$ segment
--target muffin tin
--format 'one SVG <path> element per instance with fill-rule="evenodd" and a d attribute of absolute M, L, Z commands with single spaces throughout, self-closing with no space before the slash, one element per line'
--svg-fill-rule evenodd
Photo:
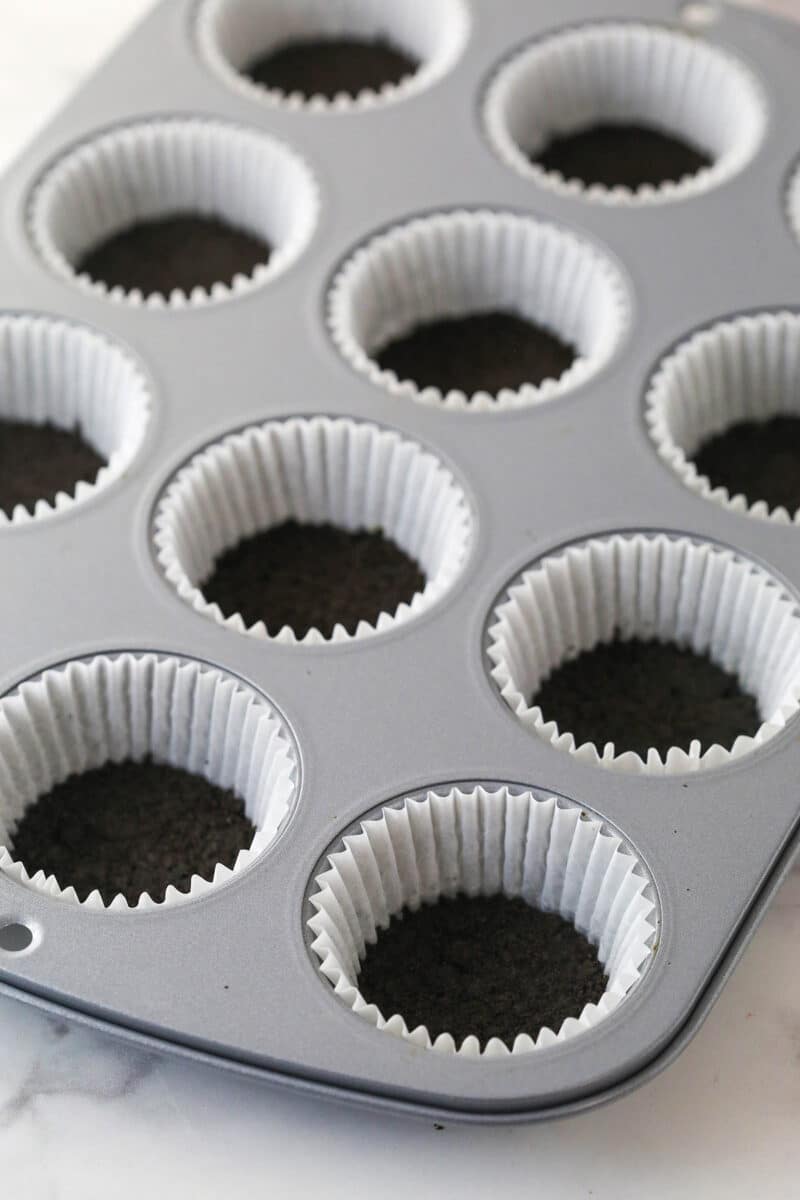
<path fill-rule="evenodd" d="M 800 275 L 798 137 L 800 29 L 737 10 L 653 0 L 544 0 L 534 8 L 507 0 L 342 4 L 175 0 L 159 5 L 8 172 L 2 191 L 0 335 L 4 413 L 81 419 L 110 459 L 97 482 L 3 520 L 0 670 L 0 989 L 139 1041 L 291 1085 L 377 1107 L 466 1120 L 517 1121 L 577 1111 L 624 1092 L 662 1068 L 697 1029 L 794 854 L 799 829 L 800 561 L 793 515 L 702 484 L 689 462 L 697 437 L 747 412 L 745 380 L 783 380 L 785 408 L 799 407 L 792 385 Z M 506 1045 L 452 1044 L 373 1009 L 357 993 L 357 954 L 392 911 L 456 889 L 524 895 L 567 916 L 595 942 L 610 974 L 607 998 L 557 1030 Z M 234 866 L 160 902 L 79 901 L 67 882 L 27 874 L 13 859 L 13 827 L 25 805 L 68 771 L 151 751 L 239 790 L 259 833 Z M 579 746 L 525 698 L 541 672 L 614 631 L 687 643 L 737 671 L 758 697 L 763 723 L 754 737 L 643 758 L 616 747 Z M 331 637 L 253 626 L 204 602 L 201 577 L 222 546 L 283 516 L 382 526 L 423 563 L 428 583 L 409 605 Z M 562 379 L 493 396 L 417 388 L 380 369 L 371 356 L 383 337 L 425 317 L 491 303 L 521 307 L 577 343 L 579 359 Z M 74 267 L 89 241 L 129 220 L 191 204 L 256 227 L 275 247 L 269 263 L 227 286 L 153 297 L 97 286 Z M 715 164 L 688 181 L 635 193 L 588 188 L 532 168 L 526 155 L 570 113 L 577 123 L 599 88 L 617 116 L 634 108 L 713 147 Z M 266 12 L 320 33 L 338 19 L 353 33 L 388 29 L 424 62 L 417 77 L 382 92 L 328 101 L 276 94 L 246 82 L 236 68 L 258 39 L 270 41 Z M 732 409 L 686 417 L 692 379 L 718 380 L 734 379 Z"/>

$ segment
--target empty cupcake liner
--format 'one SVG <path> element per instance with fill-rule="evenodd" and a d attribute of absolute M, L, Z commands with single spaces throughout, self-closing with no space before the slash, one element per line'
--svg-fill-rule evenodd
<path fill-rule="evenodd" d="M 800 509 L 791 515 L 784 507 L 771 508 L 765 500 L 729 491 L 724 485 L 713 487 L 707 477 L 699 472 L 692 458 L 705 441 L 741 422 L 766 420 L 779 415 L 800 415 L 800 315 L 788 312 L 747 316 L 724 322 L 693 335 L 662 362 L 650 386 L 645 409 L 647 425 L 660 456 L 673 469 L 686 486 L 707 499 L 749 516 L 781 522 L 800 522 Z"/>
<path fill-rule="evenodd" d="M 613 355 L 629 326 L 630 306 L 628 290 L 621 273 L 609 257 L 567 231 L 527 217 L 491 211 L 458 211 L 421 217 L 379 235 L 352 254 L 334 281 L 329 300 L 329 323 L 333 339 L 348 363 L 372 381 L 393 393 L 425 403 L 478 412 L 532 405 L 564 394 L 597 373 Z M 382 369 L 372 355 L 425 321 L 500 310 L 512 312 L 548 330 L 576 348 L 575 362 L 558 378 L 496 393 L 451 391 L 397 377 L 393 371 Z"/>
<path fill-rule="evenodd" d="M 611 22 L 575 28 L 547 38 L 523 50 L 502 67 L 486 93 L 485 124 L 489 140 L 505 163 L 531 179 L 564 193 L 612 204 L 648 203 L 689 198 L 731 178 L 754 156 L 763 138 L 767 120 L 767 103 L 761 87 L 749 69 L 726 52 L 686 33 L 644 24 Z M 554 137 L 586 129 L 599 122 L 640 123 L 681 138 L 707 153 L 712 165 L 682 179 L 630 189 L 568 179 L 530 160 Z"/>
<path fill-rule="evenodd" d="M 268 422 L 231 435 L 198 453 L 178 474 L 158 504 L 153 535 L 160 565 L 180 596 L 197 611 L 236 631 L 285 643 L 340 642 L 384 632 L 430 608 L 451 586 L 464 565 L 472 540 L 472 517 L 464 493 L 452 475 L 432 454 L 392 431 L 366 423 L 320 416 Z M 289 626 L 270 631 L 264 619 L 248 627 L 239 613 L 225 613 L 205 599 L 202 588 L 220 554 L 252 535 L 290 519 L 307 523 L 330 523 L 347 530 L 380 529 L 419 564 L 427 580 L 424 589 L 391 613 L 383 612 L 374 624 L 361 620 L 354 634 L 337 624 L 329 640 L 316 628 L 299 638 Z"/>
<path fill-rule="evenodd" d="M 86 327 L 51 318 L 26 314 L 22 315 L 0 315 L 0 420 L 51 425 L 67 430 L 75 430 L 107 461 L 94 478 L 77 482 L 72 492 L 59 491 L 52 502 L 42 497 L 30 508 L 19 502 L 9 513 L 0 509 L 0 526 L 21 524 L 62 512 L 87 500 L 125 473 L 143 441 L 151 404 L 150 389 L 142 370 L 126 351 Z"/>
<path fill-rule="evenodd" d="M 488 633 L 487 651 L 493 678 L 503 698 L 522 724 L 552 745 L 590 764 L 628 773 L 671 774 L 716 768 L 748 753 L 775 736 L 800 708 L 800 614 L 796 601 L 767 572 L 728 549 L 682 537 L 641 533 L 598 536 L 549 556 L 522 574 L 495 610 Z M 669 641 L 710 659 L 739 678 L 740 686 L 756 698 L 762 723 L 754 736 L 740 734 L 730 748 L 693 741 L 688 749 L 674 746 L 663 756 L 653 747 L 645 757 L 610 743 L 600 747 L 589 741 L 578 746 L 571 731 L 559 729 L 557 713 L 543 713 L 534 698 L 544 680 L 562 663 L 615 638 Z"/>
<path fill-rule="evenodd" d="M 142 122 L 111 130 L 71 150 L 48 170 L 33 191 L 28 214 L 29 234 L 36 249 L 51 270 L 90 291 L 138 306 L 181 308 L 229 299 L 270 281 L 300 255 L 314 230 L 318 208 L 318 194 L 312 175 L 296 154 L 271 136 L 215 120 L 173 117 Z M 139 222 L 185 214 L 214 217 L 266 240 L 273 249 L 268 262 L 256 266 L 251 275 L 238 274 L 231 283 L 219 281 L 210 288 L 196 287 L 188 295 L 179 288 L 166 295 L 108 285 L 76 270 L 84 254 L 114 234 Z"/>
<path fill-rule="evenodd" d="M 211 880 L 195 875 L 187 892 L 168 885 L 163 901 L 156 902 L 145 892 L 132 907 L 120 893 L 107 904 L 97 890 L 82 902 L 87 909 L 142 911 L 197 899 L 244 869 L 272 843 L 290 810 L 297 790 L 297 758 L 282 720 L 264 698 L 233 677 L 199 662 L 149 654 L 125 654 L 72 661 L 44 672 L 0 700 L 0 870 L 31 890 L 75 904 L 82 903 L 68 880 L 60 880 L 14 858 L 14 831 L 26 810 L 65 778 L 109 763 L 152 758 L 201 776 L 243 798 L 246 812 L 257 831 L 249 848 L 241 850 L 232 869 L 218 863 Z"/>
<path fill-rule="evenodd" d="M 409 798 L 365 820 L 328 857 L 313 881 L 309 902 L 314 911 L 307 924 L 313 939 L 310 947 L 320 971 L 346 1006 L 379 1029 L 444 1054 L 489 1058 L 538 1050 L 589 1031 L 616 1009 L 642 977 L 653 958 L 659 921 L 654 888 L 645 866 L 618 833 L 573 803 L 507 786 L 489 790 L 481 786 L 466 792 L 457 787 Z M 500 894 L 522 898 L 538 909 L 559 913 L 594 945 L 607 976 L 607 987 L 600 1001 L 565 1019 L 560 1029 L 521 1030 L 510 1048 L 501 1038 L 491 1038 L 482 1048 L 477 1036 L 468 1036 L 459 1047 L 446 1031 L 433 1038 L 424 1025 L 410 1031 L 401 1013 L 382 1013 L 358 988 L 361 961 L 394 915 L 459 894 L 470 897 Z"/>
<path fill-rule="evenodd" d="M 367 111 L 381 104 L 405 98 L 429 86 L 448 71 L 460 55 L 468 37 L 470 24 L 468 12 L 462 0 L 404 0 L 399 4 L 388 4 L 381 0 L 206 0 L 198 12 L 197 39 L 201 55 L 227 83 L 247 95 L 296 110 L 306 108 L 311 112 L 332 113 Z M 418 69 L 406 79 L 385 85 L 378 90 L 362 89 L 355 95 L 341 93 L 332 98 L 264 87 L 243 72 L 257 58 L 289 42 L 340 37 L 384 39 L 420 63 Z"/>

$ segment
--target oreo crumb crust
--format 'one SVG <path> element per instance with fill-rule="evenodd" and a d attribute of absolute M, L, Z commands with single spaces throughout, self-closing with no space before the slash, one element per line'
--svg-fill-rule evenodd
<path fill-rule="evenodd" d="M 366 1002 L 376 1004 L 386 1018 L 399 1012 L 410 1030 L 424 1024 L 433 1039 L 447 1031 L 459 1045 L 468 1035 L 476 1035 L 483 1046 L 492 1036 L 502 1039 L 510 1049 L 520 1032 L 535 1037 L 544 1026 L 557 1032 L 565 1018 L 579 1016 L 586 1004 L 598 1002 L 606 989 L 606 977 L 594 947 L 568 922 L 555 913 L 544 913 L 520 899 L 500 896 L 446 898 L 392 918 L 388 929 L 379 931 L 376 944 L 368 946 L 357 983 Z"/>
<path fill-rule="evenodd" d="M 749 421 L 741 422 L 705 441 L 693 458 L 698 471 L 709 479 L 712 489 L 723 485 L 731 495 L 742 494 L 752 503 L 762 499 L 772 508 L 784 507 L 791 515 L 800 508 L 800 417 L 778 416 L 763 422 Z"/>
<path fill-rule="evenodd" d="M 503 389 L 517 390 L 525 384 L 538 385 L 546 379 L 558 379 L 575 361 L 575 350 L 549 331 L 513 313 L 496 311 L 455 318 L 444 318 L 420 324 L 408 333 L 384 346 L 374 356 L 381 368 L 393 371 L 400 380 L 411 380 L 420 388 L 436 386 L 444 393 L 458 389 L 468 395 L 483 391 L 495 395 Z"/>
<path fill-rule="evenodd" d="M 41 424 L 0 420 L 0 506 L 9 516 L 18 503 L 32 510 L 38 500 L 43 499 L 53 505 L 58 492 L 73 493 L 78 482 L 93 483 L 105 462 L 77 431 L 63 429 L 49 423 Z"/>
<path fill-rule="evenodd" d="M 667 182 L 677 182 L 712 165 L 711 159 L 701 151 L 682 140 L 651 127 L 633 124 L 601 123 L 580 131 L 555 137 L 531 159 L 546 170 L 559 172 L 565 180 L 577 179 L 588 185 L 601 185 L 608 188 L 624 187 L 634 191 L 645 185 L 657 187 Z"/>
<path fill-rule="evenodd" d="M 742 691 L 737 679 L 707 658 L 671 644 L 634 639 L 601 644 L 554 669 L 530 701 L 540 707 L 545 720 L 554 720 L 561 732 L 570 731 L 579 745 L 590 740 L 601 750 L 608 741 L 614 743 L 617 754 L 633 750 L 645 759 L 650 748 L 655 748 L 664 756 L 672 745 L 687 750 L 695 738 L 706 748 L 717 743 L 729 749 L 738 735 L 755 735 L 761 723 L 755 698 Z"/>
<path fill-rule="evenodd" d="M 416 72 L 420 63 L 384 39 L 335 38 L 327 39 L 318 38 L 292 42 L 279 46 L 254 61 L 244 72 L 254 82 L 269 89 L 278 90 L 285 94 L 299 93 L 308 97 L 319 95 L 331 100 L 341 93 L 354 97 L 364 90 L 379 92 L 386 85 L 396 85 Z"/>
<path fill-rule="evenodd" d="M 145 891 L 155 901 L 162 901 L 168 884 L 187 892 L 193 874 L 210 880 L 219 862 L 232 869 L 239 851 L 250 846 L 256 830 L 244 811 L 244 802 L 231 791 L 216 786 L 204 778 L 172 766 L 148 760 L 113 763 L 65 779 L 26 810 L 14 834 L 12 852 L 31 874 L 41 870 L 54 875 L 63 889 L 72 886 L 82 901 L 96 888 L 107 905 L 120 893 L 134 906 Z"/>
<path fill-rule="evenodd" d="M 220 556 L 209 578 L 200 587 L 207 602 L 218 604 L 225 617 L 239 612 L 248 626 L 262 620 L 273 635 L 288 625 L 299 638 L 315 627 L 326 637 L 332 636 L 335 625 L 340 624 L 352 635 L 361 619 L 374 624 L 382 612 L 393 613 L 402 602 L 408 603 L 425 587 L 425 578 L 417 563 L 378 530 L 349 531 L 329 524 L 307 524 L 289 520 L 244 540 Z"/>
<path fill-rule="evenodd" d="M 266 241 L 215 218 L 181 213 L 167 218 L 141 222 L 120 231 L 90 250 L 76 266 L 77 274 L 86 273 L 94 280 L 104 283 L 109 289 L 119 286 L 128 291 L 139 289 L 145 296 L 157 293 L 167 297 L 178 288 L 188 295 L 196 286 L 210 291 L 215 283 L 231 284 L 236 275 L 250 276 L 257 266 L 268 262 L 272 250 Z"/>

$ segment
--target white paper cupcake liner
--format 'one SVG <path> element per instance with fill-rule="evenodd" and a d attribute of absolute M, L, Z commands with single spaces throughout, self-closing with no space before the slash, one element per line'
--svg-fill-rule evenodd
<path fill-rule="evenodd" d="M 564 394 L 597 373 L 613 355 L 628 328 L 630 311 L 628 289 L 618 268 L 592 245 L 563 230 L 527 217 L 490 211 L 459 211 L 418 218 L 378 236 L 355 252 L 334 280 L 329 301 L 329 322 L 333 338 L 343 356 L 355 369 L 392 393 L 426 403 L 477 412 L 532 405 Z M 449 391 L 398 377 L 393 371 L 382 369 L 373 355 L 423 322 L 498 310 L 512 312 L 539 325 L 575 348 L 575 362 L 558 378 L 496 393 Z"/>
<path fill-rule="evenodd" d="M 604 535 L 566 548 L 525 571 L 496 609 L 488 634 L 487 654 L 493 666 L 491 674 L 505 702 L 523 725 L 557 748 L 593 765 L 631 773 L 671 774 L 715 768 L 748 754 L 777 734 L 800 708 L 800 613 L 796 602 L 767 572 L 729 550 L 683 537 L 641 533 Z M 730 748 L 693 741 L 688 748 L 673 746 L 663 756 L 653 747 L 644 758 L 623 746 L 576 743 L 573 733 L 558 726 L 558 713 L 544 713 L 534 700 L 543 681 L 562 663 L 615 638 L 668 641 L 707 657 L 738 678 L 742 688 L 756 699 L 762 723 L 754 736 L 740 734 Z"/>
<path fill-rule="evenodd" d="M 202 57 L 230 85 L 246 95 L 297 110 L 306 108 L 317 113 L 365 112 L 377 106 L 402 99 L 419 92 L 447 73 L 460 55 L 469 35 L 470 21 L 464 0 L 404 0 L 400 3 L 388 3 L 384 0 L 206 0 L 198 12 L 197 39 Z M 253 61 L 289 42 L 340 37 L 386 40 L 420 64 L 415 72 L 397 83 L 388 83 L 379 90 L 363 89 L 355 96 L 344 92 L 332 98 L 265 87 L 243 73 Z"/>
<path fill-rule="evenodd" d="M 571 29 L 529 46 L 501 68 L 487 92 L 484 120 L 490 142 L 504 162 L 532 180 L 565 193 L 611 204 L 649 203 L 689 198 L 731 178 L 753 157 L 763 138 L 767 120 L 767 104 L 762 88 L 749 69 L 726 52 L 686 33 L 644 24 L 610 22 Z M 585 183 L 546 169 L 531 159 L 555 137 L 581 131 L 597 123 L 640 123 L 680 138 L 708 154 L 712 165 L 682 179 L 632 189 Z"/>
<path fill-rule="evenodd" d="M 441 1053 L 493 1057 L 542 1049 L 592 1029 L 620 1004 L 643 975 L 653 957 L 658 925 L 654 888 L 644 865 L 618 834 L 574 804 L 505 786 L 489 792 L 480 786 L 467 793 L 455 787 L 446 792 L 430 791 L 422 798 L 410 798 L 361 823 L 359 831 L 344 838 L 342 848 L 330 854 L 314 882 L 310 902 L 315 912 L 307 922 L 313 937 L 311 948 L 320 970 L 343 1002 L 375 1027 Z M 492 1038 L 482 1047 L 476 1035 L 467 1037 L 459 1047 L 449 1032 L 441 1032 L 433 1041 L 426 1026 L 409 1029 L 401 1013 L 382 1013 L 357 987 L 361 962 L 394 915 L 456 895 L 521 897 L 536 908 L 560 914 L 594 945 L 608 978 L 603 998 L 564 1020 L 560 1028 L 520 1030 L 511 1048 L 499 1038 Z"/>
<path fill-rule="evenodd" d="M 107 903 L 97 890 L 82 902 L 87 908 L 142 911 L 197 899 L 245 868 L 273 842 L 295 799 L 297 784 L 297 756 L 280 717 L 264 698 L 224 672 L 197 662 L 147 654 L 123 654 L 75 661 L 47 671 L 0 700 L 0 870 L 30 889 L 75 904 L 81 904 L 69 880 L 60 880 L 14 858 L 14 832 L 25 811 L 64 779 L 113 762 L 151 758 L 199 775 L 240 797 L 256 832 L 251 845 L 240 852 L 232 869 L 219 863 L 210 881 L 194 874 L 187 892 L 168 885 L 163 901 L 156 902 L 145 892 L 132 907 L 121 893 Z"/>
<path fill-rule="evenodd" d="M 102 336 L 85 327 L 38 315 L 0 315 L 0 420 L 38 424 L 49 423 L 61 429 L 77 431 L 105 461 L 94 479 L 78 481 L 71 492 L 59 491 L 52 502 L 42 497 L 30 509 L 20 502 L 9 513 L 0 509 L 0 526 L 17 525 L 65 511 L 89 499 L 125 473 L 142 443 L 151 407 L 150 389 L 142 371 L 130 355 Z"/>
<path fill-rule="evenodd" d="M 158 559 L 169 581 L 192 608 L 239 632 L 287 643 L 339 642 L 383 632 L 427 610 L 446 592 L 461 571 L 472 541 L 472 517 L 464 493 L 450 472 L 430 453 L 392 431 L 344 418 L 319 417 L 267 422 L 232 435 L 200 452 L 177 476 L 157 506 L 154 535 Z M 264 619 L 248 627 L 239 613 L 225 613 L 204 598 L 202 587 L 219 555 L 248 537 L 290 519 L 303 523 L 329 523 L 348 530 L 379 529 L 419 564 L 427 580 L 424 589 L 391 613 L 383 612 L 374 624 L 361 620 L 353 634 L 337 623 L 329 640 L 315 627 L 299 639 L 291 628 L 269 629 Z"/>
<path fill-rule="evenodd" d="M 770 508 L 766 500 L 729 491 L 724 485 L 713 487 L 708 477 L 699 472 L 692 458 L 709 438 L 745 421 L 764 421 L 780 415 L 800 417 L 800 315 L 787 312 L 747 316 L 718 324 L 691 337 L 661 364 L 649 388 L 645 409 L 647 425 L 660 456 L 692 491 L 725 507 L 760 519 L 800 523 L 800 509 L 791 514 L 783 507 Z"/>
<path fill-rule="evenodd" d="M 35 247 L 51 271 L 95 293 L 139 306 L 180 308 L 229 299 L 269 282 L 299 256 L 312 234 L 318 211 L 317 187 L 309 171 L 295 153 L 270 136 L 216 120 L 167 118 L 132 124 L 106 132 L 68 152 L 51 167 L 36 186 L 28 209 L 29 233 Z M 255 267 L 251 275 L 238 274 L 232 282 L 220 281 L 210 288 L 196 287 L 188 294 L 177 288 L 167 295 L 108 285 L 76 270 L 85 253 L 115 234 L 138 223 L 187 213 L 214 218 L 266 240 L 273 249 L 268 261 Z"/>

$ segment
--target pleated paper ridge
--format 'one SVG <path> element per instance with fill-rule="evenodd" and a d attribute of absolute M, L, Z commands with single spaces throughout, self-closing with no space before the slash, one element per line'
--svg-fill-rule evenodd
<path fill-rule="evenodd" d="M 612 356 L 629 326 L 629 292 L 617 267 L 591 244 L 553 225 L 510 213 L 463 210 L 417 218 L 380 235 L 356 251 L 335 279 L 329 301 L 329 321 L 334 341 L 350 365 L 388 391 L 430 404 L 481 411 L 530 405 L 561 395 L 596 373 Z M 543 327 L 576 348 L 576 361 L 558 378 L 502 390 L 496 395 L 452 390 L 445 394 L 437 387 L 398 378 L 394 372 L 382 369 L 372 356 L 388 343 L 425 321 L 500 309 L 513 312 Z"/>
<path fill-rule="evenodd" d="M 789 311 L 745 316 L 717 324 L 692 336 L 662 363 L 651 384 L 646 400 L 646 420 L 659 454 L 692 491 L 723 506 L 753 517 L 781 522 L 800 522 L 800 509 L 791 514 L 783 506 L 771 508 L 765 499 L 732 492 L 724 486 L 713 487 L 708 477 L 700 473 L 692 459 L 702 444 L 709 438 L 742 421 L 764 421 L 779 415 L 800 417 L 800 316 Z"/>
<path fill-rule="evenodd" d="M 375 107 L 416 94 L 446 74 L 459 56 L 467 40 L 470 26 L 469 14 L 463 0 L 405 0 L 400 4 L 387 4 L 385 0 L 206 0 L 199 10 L 196 29 L 199 51 L 215 71 L 231 86 L 249 97 L 284 106 L 294 111 L 305 109 L 317 113 L 367 112 Z M 319 94 L 309 95 L 266 87 L 241 72 L 256 59 L 285 43 L 316 38 L 358 37 L 366 40 L 383 39 L 417 59 L 420 68 L 397 83 L 387 83 L 379 89 L 361 89 L 358 94 L 340 93 L 332 98 Z"/>
<path fill-rule="evenodd" d="M 504 162 L 537 182 L 565 193 L 611 204 L 651 203 L 694 196 L 732 177 L 754 156 L 765 134 L 768 107 L 761 86 L 751 71 L 728 52 L 682 32 L 647 24 L 607 22 L 570 29 L 527 47 L 501 68 L 487 92 L 485 123 L 489 139 Z M 642 123 L 684 139 L 708 153 L 712 165 L 682 179 L 633 189 L 586 183 L 549 170 L 530 160 L 554 136 L 579 131 L 599 122 Z"/>
<path fill-rule="evenodd" d="M 150 654 L 124 654 L 75 661 L 47 671 L 0 700 L 0 870 L 33 890 L 76 904 L 81 903 L 68 880 L 60 880 L 14 858 L 13 831 L 28 808 L 64 779 L 111 762 L 140 761 L 147 756 L 199 775 L 239 796 L 256 830 L 251 846 L 240 851 L 233 868 L 218 864 L 210 881 L 194 874 L 187 892 L 168 885 L 164 900 L 157 903 L 145 892 L 132 907 L 121 893 L 106 904 L 97 890 L 82 902 L 91 909 L 144 910 L 193 900 L 242 870 L 272 842 L 291 807 L 296 791 L 296 755 L 279 717 L 262 697 L 221 671 L 201 663 Z"/>
<path fill-rule="evenodd" d="M 478 787 L 467 793 L 455 787 L 446 792 L 429 791 L 423 799 L 410 798 L 361 823 L 360 831 L 345 837 L 342 849 L 330 854 L 309 899 L 315 912 L 307 922 L 314 936 L 311 947 L 321 971 L 344 1003 L 377 1028 L 443 1053 L 490 1057 L 544 1048 L 592 1029 L 620 1004 L 643 975 L 653 956 L 658 922 L 652 886 L 645 868 L 622 839 L 576 805 L 504 787 L 491 791 Z M 607 988 L 600 1000 L 566 1019 L 559 1029 L 521 1029 L 512 1046 L 493 1037 L 482 1047 L 477 1037 L 469 1036 L 459 1046 L 446 1030 L 433 1038 L 426 1026 L 409 1029 L 401 1013 L 382 1013 L 358 988 L 359 965 L 393 915 L 457 894 L 520 897 L 543 911 L 559 913 L 595 946 L 607 976 Z"/>
<path fill-rule="evenodd" d="M 797 604 L 768 573 L 727 549 L 681 537 L 643 533 L 595 537 L 547 558 L 522 574 L 495 612 L 489 631 L 487 653 L 492 665 L 492 676 L 503 698 L 523 724 L 552 745 L 594 765 L 630 773 L 673 774 L 719 767 L 748 753 L 778 734 L 800 707 L 800 617 Z M 671 747 L 664 756 L 652 747 L 645 757 L 612 744 L 577 743 L 571 731 L 558 727 L 558 713 L 543 713 L 534 696 L 545 679 L 560 664 L 615 637 L 668 641 L 709 657 L 724 670 L 736 674 L 743 689 L 755 697 L 762 722 L 754 736 L 741 734 L 729 749 L 716 744 L 706 747 L 694 739 L 689 748 Z"/>
<path fill-rule="evenodd" d="M 38 315 L 0 315 L 0 416 L 6 420 L 37 424 L 49 423 L 64 430 L 76 430 L 106 461 L 94 478 L 78 481 L 71 492 L 60 490 L 52 502 L 42 497 L 30 507 L 18 502 L 10 512 L 0 509 L 0 525 L 17 525 L 70 509 L 75 504 L 89 499 L 124 473 L 135 456 L 144 437 L 151 406 L 150 390 L 142 371 L 128 353 L 103 336 L 77 324 Z"/>
<path fill-rule="evenodd" d="M 267 282 L 298 257 L 312 234 L 318 211 L 317 187 L 308 169 L 295 153 L 272 136 L 218 120 L 170 117 L 123 126 L 97 136 L 67 153 L 46 172 L 33 193 L 28 215 L 31 240 L 48 266 L 57 274 L 109 299 L 138 306 L 183 308 L 227 299 Z M 221 280 L 208 289 L 198 286 L 188 294 L 179 288 L 166 295 L 115 286 L 109 289 L 105 283 L 75 269 L 86 252 L 119 231 L 140 222 L 184 213 L 211 216 L 266 240 L 273 248 L 269 261 L 256 266 L 250 275 L 238 274 L 230 284 Z"/>
<path fill-rule="evenodd" d="M 460 572 L 472 539 L 472 517 L 463 492 L 450 472 L 431 454 L 393 431 L 345 418 L 312 417 L 268 422 L 231 435 L 198 454 L 177 476 L 158 505 L 154 536 L 158 558 L 169 582 L 194 609 L 239 632 L 290 643 L 337 642 L 381 632 L 427 609 L 446 591 Z M 248 627 L 239 613 L 224 613 L 206 600 L 201 589 L 219 555 L 245 538 L 289 519 L 311 523 L 331 523 L 347 530 L 380 529 L 419 564 L 426 578 L 425 588 L 393 612 L 383 612 L 374 624 L 361 620 L 354 634 L 337 624 L 329 640 L 315 628 L 298 639 L 290 626 L 269 630 L 264 619 Z"/>

